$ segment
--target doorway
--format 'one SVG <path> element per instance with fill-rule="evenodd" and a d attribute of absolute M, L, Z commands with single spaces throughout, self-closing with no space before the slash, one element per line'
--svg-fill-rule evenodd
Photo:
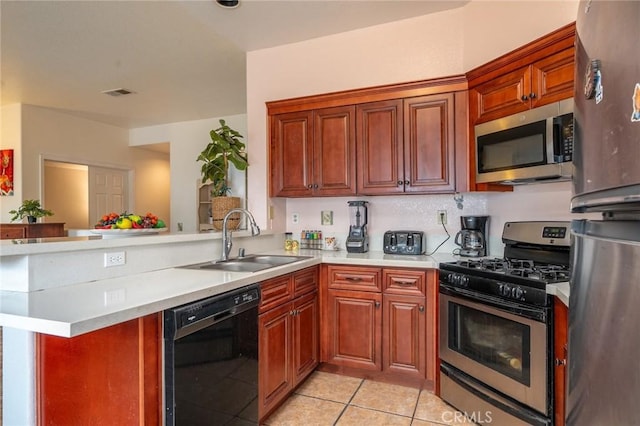
<path fill-rule="evenodd" d="M 66 229 L 91 229 L 103 214 L 111 212 L 121 213 L 129 210 L 129 171 L 125 169 L 109 168 L 44 159 L 44 204 L 46 208 L 55 212 L 55 221 L 64 222 Z"/>

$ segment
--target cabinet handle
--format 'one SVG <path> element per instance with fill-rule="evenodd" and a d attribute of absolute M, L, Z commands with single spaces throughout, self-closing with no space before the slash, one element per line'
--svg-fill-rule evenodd
<path fill-rule="evenodd" d="M 420 312 L 424 312 L 425 310 L 425 308 L 422 304 L 420 307 L 419 305 L 419 310 Z"/>
<path fill-rule="evenodd" d="M 315 190 L 316 189 L 318 188 L 318 184 L 314 184 L 313 186 Z"/>
<path fill-rule="evenodd" d="M 410 281 L 396 281 L 396 284 L 404 286 L 413 286 L 414 283 Z"/>
<path fill-rule="evenodd" d="M 291 315 L 289 316 L 294 316 L 295 315 L 295 311 L 293 310 L 291 310 L 289 314 Z"/>
<path fill-rule="evenodd" d="M 313 185 L 312 184 L 308 184 L 307 187 L 308 189 L 312 189 L 313 187 Z"/>
<path fill-rule="evenodd" d="M 379 301 L 375 301 L 375 307 L 378 308 L 379 308 L 381 304 L 380 303 Z"/>
<path fill-rule="evenodd" d="M 403 181 L 399 180 L 398 179 L 397 184 L 398 186 L 402 186 L 403 185 Z"/>
<path fill-rule="evenodd" d="M 410 185 L 410 181 L 409 180 L 405 180 L 404 183 L 406 186 Z"/>
<path fill-rule="evenodd" d="M 526 101 L 528 100 L 528 96 L 527 95 L 523 95 L 521 98 L 522 101 Z"/>
<path fill-rule="evenodd" d="M 567 363 L 566 359 L 557 359 L 556 357 L 555 361 L 555 365 L 558 366 L 565 366 Z"/>
<path fill-rule="evenodd" d="M 536 94 L 532 92 L 532 93 L 529 94 L 529 98 L 531 99 L 535 99 L 536 98 Z"/>
<path fill-rule="evenodd" d="M 357 282 L 362 281 L 362 278 L 358 277 L 347 276 L 346 278 L 345 276 L 345 280 L 350 281 Z"/>

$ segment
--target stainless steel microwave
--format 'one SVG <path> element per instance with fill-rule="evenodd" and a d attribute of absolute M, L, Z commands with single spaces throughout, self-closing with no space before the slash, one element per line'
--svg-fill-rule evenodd
<path fill-rule="evenodd" d="M 476 150 L 476 183 L 486 183 L 519 184 L 555 180 L 570 180 L 573 168 L 572 158 L 573 154 L 573 99 L 565 100 L 475 126 Z"/>

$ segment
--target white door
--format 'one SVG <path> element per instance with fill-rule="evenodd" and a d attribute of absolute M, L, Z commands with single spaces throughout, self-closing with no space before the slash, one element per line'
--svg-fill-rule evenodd
<path fill-rule="evenodd" d="M 112 169 L 89 166 L 89 218 L 91 224 L 95 224 L 105 214 L 112 212 L 119 214 L 129 210 L 128 195 L 128 171 L 119 169 Z"/>

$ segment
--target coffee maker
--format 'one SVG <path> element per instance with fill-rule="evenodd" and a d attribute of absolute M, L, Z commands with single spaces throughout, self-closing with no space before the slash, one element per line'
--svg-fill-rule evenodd
<path fill-rule="evenodd" d="M 367 208 L 367 201 L 347 201 L 350 209 L 350 224 L 349 233 L 346 242 L 346 248 L 348 253 L 364 253 L 368 251 L 369 243 L 366 227 L 368 221 Z"/>
<path fill-rule="evenodd" d="M 487 240 L 488 222 L 489 216 L 461 216 L 461 230 L 456 234 L 455 243 L 460 247 L 458 255 L 468 257 L 482 257 L 488 255 L 488 244 Z"/>

